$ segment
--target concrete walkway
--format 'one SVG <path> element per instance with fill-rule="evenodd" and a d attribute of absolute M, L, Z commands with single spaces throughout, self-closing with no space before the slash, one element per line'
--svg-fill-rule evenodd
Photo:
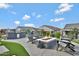
<path fill-rule="evenodd" d="M 5 52 L 10 51 L 4 46 L 0 46 L 0 54 L 4 53 Z"/>
<path fill-rule="evenodd" d="M 31 43 L 32 42 L 27 42 L 28 39 L 27 38 L 24 38 L 20 39 L 15 39 L 11 40 L 13 39 L 9 40 L 11 39 L 5 41 L 17 42 L 23 45 L 27 51 L 28 51 L 31 56 L 71 56 L 71 54 L 64 52 L 57 51 L 54 49 L 44 49 L 46 48 L 42 49 L 38 48 L 37 47 L 36 45 Z"/>

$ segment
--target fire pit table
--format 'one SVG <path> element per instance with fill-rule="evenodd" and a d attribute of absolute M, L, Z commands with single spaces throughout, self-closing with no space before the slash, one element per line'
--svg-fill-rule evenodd
<path fill-rule="evenodd" d="M 44 48 L 55 48 L 57 44 L 56 38 L 41 38 L 36 40 L 37 42 L 37 47 Z"/>

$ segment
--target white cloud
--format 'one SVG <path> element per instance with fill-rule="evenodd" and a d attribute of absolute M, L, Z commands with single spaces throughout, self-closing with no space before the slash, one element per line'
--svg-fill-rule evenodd
<path fill-rule="evenodd" d="M 63 13 L 69 11 L 70 11 L 73 6 L 73 4 L 63 3 L 65 4 L 60 4 L 60 5 L 56 11 L 54 12 L 57 14 Z"/>
<path fill-rule="evenodd" d="M 15 11 L 11 11 L 12 14 L 16 15 L 16 12 Z"/>
<path fill-rule="evenodd" d="M 50 19 L 50 22 L 53 22 L 54 20 L 55 19 Z"/>
<path fill-rule="evenodd" d="M 27 20 L 31 18 L 31 17 L 25 14 L 23 17 L 24 20 Z"/>
<path fill-rule="evenodd" d="M 38 14 L 36 17 L 39 18 L 43 15 Z"/>
<path fill-rule="evenodd" d="M 56 22 L 64 20 L 64 18 L 57 18 L 53 21 Z"/>
<path fill-rule="evenodd" d="M 34 26 L 36 25 L 32 24 L 28 23 L 30 24 L 24 24 L 24 26 L 29 27 L 36 27 Z"/>
<path fill-rule="evenodd" d="M 63 3 L 61 4 L 60 4 L 59 8 L 61 8 L 65 7 L 69 5 L 68 3 Z"/>
<path fill-rule="evenodd" d="M 21 24 L 20 23 L 20 21 L 19 22 L 18 20 L 13 22 L 17 25 Z"/>
<path fill-rule="evenodd" d="M 10 7 L 10 5 L 6 3 L 0 3 L 0 8 L 5 8 L 5 9 Z"/>
<path fill-rule="evenodd" d="M 31 15 L 37 18 L 41 18 L 43 16 L 40 14 L 35 13 L 37 12 L 33 12 Z"/>
<path fill-rule="evenodd" d="M 50 22 L 58 22 L 64 20 L 64 18 L 54 18 L 56 19 L 51 19 Z"/>

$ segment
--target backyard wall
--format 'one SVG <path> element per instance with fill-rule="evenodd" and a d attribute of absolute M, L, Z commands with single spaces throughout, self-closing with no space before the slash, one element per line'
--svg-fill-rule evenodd
<path fill-rule="evenodd" d="M 7 39 L 15 39 L 24 38 L 26 36 L 24 32 L 17 33 L 13 32 L 9 32 L 8 34 L 7 32 Z"/>

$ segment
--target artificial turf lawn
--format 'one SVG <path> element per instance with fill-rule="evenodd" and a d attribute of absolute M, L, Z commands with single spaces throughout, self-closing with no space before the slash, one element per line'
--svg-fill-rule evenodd
<path fill-rule="evenodd" d="M 10 54 L 12 54 L 18 56 L 29 56 L 29 54 L 21 44 L 13 42 L 1 41 L 2 45 L 3 45 L 8 49 L 10 50 Z"/>
<path fill-rule="evenodd" d="M 79 43 L 79 39 L 74 39 L 73 42 L 77 43 L 78 45 Z"/>

